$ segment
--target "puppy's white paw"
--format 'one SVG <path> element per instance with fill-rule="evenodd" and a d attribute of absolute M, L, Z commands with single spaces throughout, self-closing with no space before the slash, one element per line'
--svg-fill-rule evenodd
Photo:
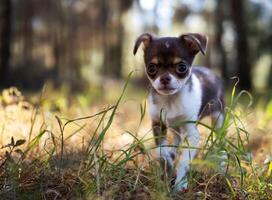
<path fill-rule="evenodd" d="M 184 177 L 184 178 L 180 180 L 176 180 L 175 183 L 174 187 L 174 191 L 179 192 L 180 191 L 188 188 L 188 182 L 186 177 Z"/>
<path fill-rule="evenodd" d="M 228 161 L 228 153 L 224 150 L 223 150 L 219 152 L 220 162 L 220 167 L 221 171 L 225 173 L 227 169 Z"/>
<path fill-rule="evenodd" d="M 162 148 L 157 150 L 159 151 L 157 152 L 162 161 L 166 162 L 166 163 L 168 167 L 168 168 L 172 168 L 174 161 L 175 157 L 175 153 L 174 155 L 170 150 L 169 152 L 168 148 Z"/>

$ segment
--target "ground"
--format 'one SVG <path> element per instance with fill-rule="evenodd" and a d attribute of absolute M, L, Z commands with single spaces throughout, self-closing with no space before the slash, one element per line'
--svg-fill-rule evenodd
<path fill-rule="evenodd" d="M 15 88 L 7 89 L 2 92 L 0 108 L 0 152 L 1 156 L 0 167 L 0 199 L 55 199 L 220 199 L 272 199 L 272 193 L 271 172 L 272 168 L 271 159 L 272 102 L 259 100 L 251 106 L 247 107 L 250 98 L 245 94 L 238 98 L 240 93 L 230 94 L 226 111 L 225 123 L 222 129 L 216 132 L 212 129 L 208 118 L 197 125 L 202 135 L 202 145 L 197 158 L 192 164 L 192 169 L 188 175 L 190 182 L 188 190 L 173 192 L 170 178 L 163 178 L 163 171 L 159 165 L 155 150 L 150 124 L 150 120 L 146 112 L 146 90 L 129 86 L 122 90 L 125 83 L 111 84 L 111 91 L 105 95 L 96 95 L 78 94 L 71 96 L 64 92 L 47 89 L 38 93 L 22 93 Z M 221 151 L 227 152 L 227 170 L 222 173 L 218 160 Z M 92 88 L 91 93 L 98 94 L 97 89 Z"/>

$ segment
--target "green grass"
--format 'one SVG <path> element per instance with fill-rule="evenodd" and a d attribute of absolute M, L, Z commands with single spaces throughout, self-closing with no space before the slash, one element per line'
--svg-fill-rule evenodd
<path fill-rule="evenodd" d="M 223 127 L 217 130 L 206 122 L 178 122 L 174 125 L 182 123 L 198 123 L 199 127 L 208 134 L 200 149 L 198 157 L 193 161 L 191 170 L 188 174 L 189 182 L 189 189 L 177 193 L 173 191 L 169 179 L 162 179 L 163 172 L 158 162 L 154 157 L 153 151 L 155 147 L 149 144 L 154 139 L 140 136 L 139 132 L 146 114 L 146 105 L 145 100 L 140 106 L 138 115 L 140 116 L 135 130 L 126 132 L 133 138 L 133 142 L 129 145 L 111 152 L 106 151 L 104 147 L 104 140 L 107 134 L 111 134 L 111 128 L 118 115 L 118 109 L 123 106 L 125 95 L 132 73 L 128 77 L 128 78 L 118 99 L 113 105 L 107 105 L 100 111 L 89 116 L 72 119 L 64 119 L 57 114 L 55 118 L 56 124 L 55 129 L 50 129 L 45 124 L 41 125 L 38 134 L 33 127 L 37 122 L 37 117 L 42 111 L 42 103 L 38 103 L 33 109 L 29 134 L 27 138 L 17 138 L 11 136 L 11 141 L 6 143 L 1 149 L 0 172 L 0 199 L 139 199 L 251 199 L 272 199 L 272 189 L 271 178 L 272 164 L 264 165 L 259 165 L 253 162 L 252 155 L 248 148 L 250 134 L 243 122 L 243 117 L 239 112 L 239 103 L 242 96 L 248 98 L 250 105 L 252 100 L 250 94 L 244 91 L 237 93 L 235 85 L 232 91 L 225 110 L 225 117 Z M 70 139 L 85 130 L 91 119 L 97 123 L 93 129 L 86 131 L 88 135 L 81 144 L 77 144 L 78 148 L 74 149 L 69 148 Z M 227 169 L 223 170 L 220 164 L 222 154 L 226 155 L 225 161 Z M 265 116 L 269 119 L 271 106 L 268 105 Z M 248 108 L 244 106 L 242 111 L 246 116 Z M 65 134 L 71 127 L 75 127 L 71 133 Z M 181 148 L 188 148 L 185 143 Z M 44 98 L 41 94 L 40 101 Z M 43 140 L 46 135 L 47 139 Z"/>

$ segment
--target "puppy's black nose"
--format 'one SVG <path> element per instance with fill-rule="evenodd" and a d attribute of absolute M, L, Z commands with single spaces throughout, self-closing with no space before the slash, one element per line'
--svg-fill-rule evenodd
<path fill-rule="evenodd" d="M 168 85 L 170 83 L 171 79 L 172 78 L 168 75 L 165 75 L 160 78 L 160 83 L 164 85 Z"/>

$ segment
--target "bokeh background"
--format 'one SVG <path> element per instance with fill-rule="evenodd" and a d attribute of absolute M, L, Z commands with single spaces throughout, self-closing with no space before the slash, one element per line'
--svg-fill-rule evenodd
<path fill-rule="evenodd" d="M 138 85 L 145 83 L 143 73 L 143 65 L 140 52 L 135 58 L 132 53 L 133 44 L 137 36 L 143 32 L 152 32 L 160 36 L 177 36 L 186 32 L 199 32 L 209 35 L 208 53 L 205 57 L 199 55 L 194 63 L 204 65 L 213 69 L 225 79 L 227 85 L 233 85 L 229 77 L 238 76 L 240 80 L 239 85 L 240 89 L 247 89 L 257 93 L 267 93 L 272 85 L 272 0 L 266 0 L 22 0 L 1 0 L 0 5 L 0 84 L 2 88 L 12 86 L 33 91 L 41 89 L 46 82 L 55 89 L 64 87 L 69 91 L 75 92 L 90 91 L 90 87 L 98 87 L 102 90 L 107 90 L 103 87 L 108 81 L 122 80 L 131 70 L 138 70 L 133 84 Z"/>
<path fill-rule="evenodd" d="M 214 189 L 207 193 L 212 178 L 207 177 L 201 186 L 204 190 L 205 198 L 220 199 L 272 199 L 271 173 L 272 169 L 272 0 L 0 0 L 0 191 L 2 199 L 16 198 L 23 199 L 23 195 L 29 199 L 38 199 L 37 195 L 49 194 L 54 199 L 77 199 L 70 197 L 83 190 L 97 197 L 91 199 L 150 199 L 150 198 L 120 198 L 128 188 L 133 196 L 137 181 L 146 183 L 146 177 L 152 181 L 147 185 L 148 191 L 137 192 L 151 194 L 157 199 L 168 199 L 170 193 L 162 190 L 159 175 L 151 162 L 156 156 L 150 118 L 146 113 L 148 105 L 147 101 L 148 81 L 145 76 L 141 49 L 134 57 L 133 48 L 136 39 L 142 32 L 151 32 L 159 36 L 176 36 L 189 32 L 201 32 L 209 37 L 208 51 L 206 55 L 197 55 L 194 64 L 207 66 L 224 79 L 227 87 L 226 103 L 227 126 L 216 134 L 220 140 L 208 136 L 217 133 L 207 128 L 211 123 L 209 118 L 204 119 L 198 126 L 202 144 L 209 144 L 216 159 L 224 147 L 239 166 L 240 176 L 236 172 L 230 175 L 238 179 L 229 179 L 229 174 L 225 177 L 228 182 L 216 178 L 212 184 Z M 7 170 L 3 174 L 1 169 L 10 158 L 6 151 L 18 140 L 27 142 L 19 147 L 25 151 L 14 156 L 11 149 L 12 159 L 20 154 L 20 165 L 7 162 Z M 128 165 L 128 157 L 139 151 L 143 152 L 132 160 L 135 165 L 132 176 L 123 164 Z M 200 173 L 205 163 L 209 168 L 213 169 L 214 161 L 200 160 L 199 165 Z M 121 94 L 130 71 L 134 71 L 123 96 Z M 112 163 L 118 160 L 120 154 L 125 155 L 127 161 L 119 160 L 114 171 Z M 95 163 L 95 172 L 89 171 L 88 163 Z M 248 163 L 251 158 L 256 169 L 254 173 Z M 239 79 L 238 88 L 235 93 L 233 88 Z M 242 196 L 234 196 L 233 190 L 238 191 Z M 101 168 L 97 171 L 97 157 Z M 200 150 L 200 159 L 206 150 Z M 219 194 L 218 198 L 207 194 Z M 70 177 L 62 176 L 61 170 Z M 141 173 L 144 177 L 143 182 L 139 178 Z M 213 139 L 220 144 L 215 147 Z M 198 189 L 191 192 L 201 194 Z M 230 164 L 230 169 L 237 165 Z M 188 198 L 195 197 L 189 193 Z M 149 166 L 152 173 L 148 174 Z M 241 184 L 243 179 L 247 184 Z M 15 166 L 13 171 L 10 166 Z"/>

